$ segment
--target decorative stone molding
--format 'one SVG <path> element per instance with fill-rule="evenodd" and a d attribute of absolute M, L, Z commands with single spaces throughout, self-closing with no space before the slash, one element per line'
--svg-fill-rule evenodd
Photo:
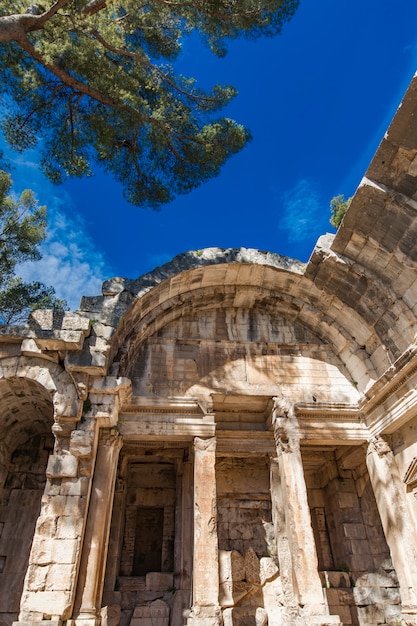
<path fill-rule="evenodd" d="M 295 414 L 294 407 L 286 398 L 280 397 L 273 397 L 274 404 L 272 411 L 272 423 L 277 452 L 280 453 L 291 453 L 299 450 L 300 435 L 298 422 Z"/>
<path fill-rule="evenodd" d="M 369 442 L 368 453 L 376 452 L 379 457 L 382 458 L 386 455 L 391 453 L 392 455 L 392 450 L 388 442 L 386 437 L 379 436 L 375 437 Z"/>

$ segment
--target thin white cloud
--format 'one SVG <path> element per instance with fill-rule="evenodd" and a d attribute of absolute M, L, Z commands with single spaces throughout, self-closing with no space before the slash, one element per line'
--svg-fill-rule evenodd
<path fill-rule="evenodd" d="M 12 166 L 13 190 L 19 194 L 23 188 L 33 189 L 40 205 L 46 204 L 48 211 L 48 220 L 47 237 L 40 247 L 42 258 L 38 261 L 20 264 L 16 269 L 16 273 L 26 281 L 39 281 L 49 286 L 53 286 L 57 297 L 65 299 L 71 310 L 78 309 L 82 295 L 100 295 L 103 280 L 114 275 L 113 271 L 106 262 L 103 254 L 98 250 L 88 232 L 83 220 L 76 210 L 70 197 L 64 189 L 55 187 L 39 172 L 38 156 L 36 151 L 29 151 L 23 155 L 12 153 L 0 139 L 0 146 Z"/>
<path fill-rule="evenodd" d="M 314 231 L 318 220 L 322 212 L 323 204 L 318 191 L 313 181 L 307 178 L 302 178 L 293 187 L 285 192 L 282 197 L 282 212 L 283 216 L 278 224 L 278 229 L 286 231 L 287 235 L 288 241 L 298 243 L 311 239 L 311 232 Z"/>
<path fill-rule="evenodd" d="M 71 217 L 64 212 L 63 207 L 65 203 L 64 193 L 47 198 L 48 212 L 48 224 L 47 237 L 40 249 L 42 257 L 39 261 L 29 262 L 20 265 L 17 269 L 17 273 L 26 281 L 32 281 L 37 280 L 54 287 L 57 297 L 66 299 L 71 310 L 78 308 L 82 295 L 100 295 L 102 281 L 113 274 L 100 251 L 95 247 L 94 243 L 87 233 L 83 220 L 72 210 Z M 68 204 L 72 204 L 68 197 Z"/>

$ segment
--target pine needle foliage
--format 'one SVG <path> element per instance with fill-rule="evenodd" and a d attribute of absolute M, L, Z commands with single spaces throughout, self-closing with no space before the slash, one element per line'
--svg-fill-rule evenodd
<path fill-rule="evenodd" d="M 0 8 L 0 95 L 6 113 L 2 126 L 7 141 L 16 150 L 22 151 L 39 143 L 42 154 L 42 169 L 53 182 L 60 182 L 67 177 L 89 175 L 97 163 L 122 183 L 126 198 L 134 204 L 156 208 L 217 175 L 227 159 L 243 148 L 250 138 L 250 132 L 233 120 L 216 115 L 236 94 L 234 87 L 216 85 L 208 93 L 199 88 L 195 80 L 175 73 L 173 63 L 180 54 L 183 38 L 196 29 L 215 55 L 224 56 L 228 41 L 240 37 L 276 36 L 296 11 L 299 0 L 40 0 L 38 4 L 29 5 L 30 0 L 2 0 Z"/>
<path fill-rule="evenodd" d="M 15 275 L 17 265 L 25 261 L 36 260 L 41 258 L 39 246 L 46 236 L 47 216 L 45 205 L 40 207 L 32 191 L 28 190 L 23 191 L 19 198 L 15 198 L 11 192 L 12 182 L 9 174 L 0 169 L 0 323 L 21 323 L 26 320 L 28 313 L 38 308 L 50 308 L 56 310 L 66 310 L 66 302 L 55 297 L 53 288 L 49 287 L 38 281 L 27 283 Z"/>

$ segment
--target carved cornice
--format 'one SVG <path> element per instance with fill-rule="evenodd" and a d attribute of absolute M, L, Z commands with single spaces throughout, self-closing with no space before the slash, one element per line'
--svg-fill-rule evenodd
<path fill-rule="evenodd" d="M 186 416 L 190 416 L 202 418 L 204 417 L 200 409 L 181 409 L 177 407 L 138 407 L 134 405 L 129 405 L 127 406 L 123 406 L 121 413 L 125 414 L 146 415 L 159 415 Z"/>
<path fill-rule="evenodd" d="M 384 403 L 391 396 L 393 392 L 398 391 L 410 379 L 417 374 L 417 344 L 413 344 L 406 350 L 384 374 L 366 391 L 360 402 L 361 406 L 365 407 L 368 413 L 373 407 Z"/>
<path fill-rule="evenodd" d="M 410 419 L 417 415 L 417 345 L 413 344 L 401 356 L 367 391 L 357 404 L 348 405 L 344 404 L 321 403 L 299 404 L 294 407 L 296 416 L 299 422 L 302 439 L 314 443 L 319 440 L 325 441 L 340 440 L 363 442 L 368 441 L 381 434 L 391 434 Z"/>
<path fill-rule="evenodd" d="M 192 397 L 158 397 L 132 396 L 128 404 L 123 406 L 123 411 L 129 409 L 136 410 L 136 412 L 149 411 L 163 412 L 167 411 L 175 413 L 179 413 L 190 412 L 203 415 L 204 413 L 198 400 Z"/>
<path fill-rule="evenodd" d="M 364 415 L 367 425 L 372 437 L 384 433 L 391 434 L 403 425 L 417 414 L 417 347 L 414 343 L 385 373 L 373 386 L 369 388 L 359 404 Z"/>

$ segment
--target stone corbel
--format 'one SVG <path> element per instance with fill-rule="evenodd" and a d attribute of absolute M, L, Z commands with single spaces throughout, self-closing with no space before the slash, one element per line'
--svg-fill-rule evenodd
<path fill-rule="evenodd" d="M 59 455 L 64 454 L 69 452 L 71 434 L 76 428 L 78 417 L 64 417 L 60 416 L 55 422 L 52 427 L 52 432 L 55 438 L 54 453 Z"/>

